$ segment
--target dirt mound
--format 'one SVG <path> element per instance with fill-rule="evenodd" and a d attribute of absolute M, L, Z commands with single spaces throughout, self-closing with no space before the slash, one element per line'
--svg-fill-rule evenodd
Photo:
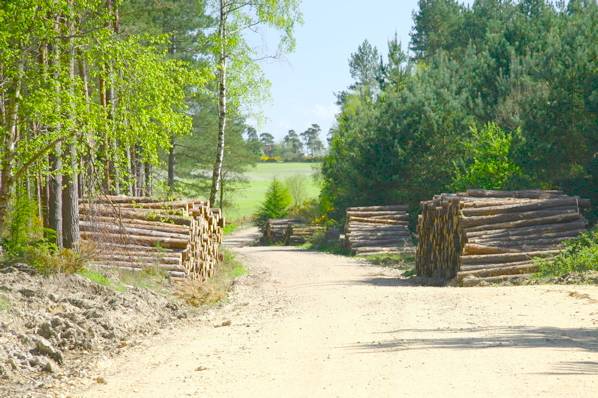
<path fill-rule="evenodd" d="M 44 390 L 53 385 L 55 381 L 76 375 L 80 376 L 91 353 L 99 351 L 113 353 L 130 344 L 139 336 L 151 334 L 173 321 L 187 316 L 187 311 L 165 297 L 148 290 L 128 286 L 121 292 L 90 281 L 79 275 L 60 275 L 45 277 L 39 275 L 26 265 L 19 264 L 0 268 L 0 381 L 0 396 L 45 396 Z"/>

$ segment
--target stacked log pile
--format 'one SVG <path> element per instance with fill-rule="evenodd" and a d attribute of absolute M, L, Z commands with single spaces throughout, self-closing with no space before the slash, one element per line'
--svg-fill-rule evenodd
<path fill-rule="evenodd" d="M 310 241 L 318 234 L 325 232 L 325 228 L 321 226 L 304 224 L 305 223 L 291 223 L 287 230 L 286 245 L 300 245 Z"/>
<path fill-rule="evenodd" d="M 270 219 L 267 222 L 263 230 L 262 242 L 268 244 L 299 245 L 307 242 L 317 234 L 326 230 L 320 226 L 310 225 L 301 220 L 295 219 Z"/>
<path fill-rule="evenodd" d="M 346 213 L 345 236 L 346 246 L 356 255 L 367 255 L 387 253 L 413 253 L 415 249 L 408 226 L 409 220 L 408 207 L 401 205 L 392 206 L 349 207 Z"/>
<path fill-rule="evenodd" d="M 298 220 L 288 219 L 271 219 L 267 221 L 263 230 L 262 242 L 266 244 L 286 244 L 288 236 L 288 231 L 290 226 L 294 223 L 298 223 Z"/>
<path fill-rule="evenodd" d="M 83 201 L 80 206 L 80 224 L 82 243 L 91 257 L 91 263 L 99 267 L 140 270 L 152 267 L 165 271 L 172 277 L 204 280 L 211 276 L 217 263 L 223 259 L 219 248 L 223 238 L 224 218 L 220 209 L 211 208 L 208 202 L 192 200 L 174 201 L 163 201 L 142 197 L 110 196 L 91 201 Z"/>
<path fill-rule="evenodd" d="M 418 220 L 419 243 L 417 248 L 416 273 L 421 276 L 448 280 L 456 277 L 457 282 L 467 284 L 466 280 L 472 278 L 492 282 L 526 277 L 538 270 L 533 258 L 553 256 L 559 252 L 564 241 L 575 237 L 586 229 L 587 222 L 580 212 L 581 207 L 589 205 L 588 201 L 566 195 L 559 191 L 544 191 L 538 190 L 512 191 L 469 190 L 465 193 L 436 195 L 432 201 L 421 202 L 422 212 Z"/>

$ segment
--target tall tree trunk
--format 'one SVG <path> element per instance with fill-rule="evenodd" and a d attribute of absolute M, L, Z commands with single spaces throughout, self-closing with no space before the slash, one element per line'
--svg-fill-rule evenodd
<path fill-rule="evenodd" d="M 62 162 L 62 143 L 58 140 L 54 146 L 54 150 L 50 154 L 49 159 L 51 175 L 49 191 L 49 227 L 55 231 L 56 239 L 56 244 L 58 248 L 63 248 L 63 229 L 62 206 L 62 187 L 63 183 L 62 172 L 63 167 Z M 57 101 L 56 108 L 58 114 L 62 113 L 63 104 L 60 102 L 61 92 L 62 88 L 60 84 L 61 78 L 60 73 L 62 61 L 60 51 L 60 46 L 57 41 L 52 49 L 53 55 L 53 60 L 56 101 Z M 57 35 L 61 34 L 60 18 L 57 16 L 55 23 L 55 28 Z M 60 131 L 63 126 L 56 126 Z"/>
<path fill-rule="evenodd" d="M 62 211 L 63 215 L 63 243 L 66 248 L 78 250 L 80 238 L 79 222 L 78 177 L 78 156 L 76 142 L 79 135 L 75 132 L 69 140 L 66 159 L 69 161 L 69 173 L 65 175 L 64 182 Z M 76 56 L 73 36 L 75 34 L 73 6 L 72 1 L 74 0 L 69 0 L 68 4 L 69 8 L 69 17 L 70 21 L 68 30 L 70 38 L 68 41 L 69 47 L 69 89 L 71 96 L 75 96 L 75 68 Z M 76 120 L 76 106 L 72 101 L 69 110 L 72 120 Z"/>
<path fill-rule="evenodd" d="M 144 188 L 144 192 L 145 196 L 152 196 L 153 191 L 152 182 L 152 175 L 151 177 L 152 169 L 151 164 L 147 161 L 144 165 L 144 175 L 145 179 Z"/>
<path fill-rule="evenodd" d="M 96 177 L 95 167 L 96 151 L 96 144 L 92 131 L 86 131 L 85 134 L 88 151 L 85 156 L 81 160 L 79 177 L 80 176 L 79 182 L 80 198 L 85 195 L 92 196 L 95 192 L 93 179 Z M 86 107 L 85 108 L 87 112 L 91 112 L 91 100 L 87 64 L 81 55 L 78 59 L 79 68 L 78 68 L 81 79 L 83 83 L 83 93 L 85 100 Z"/>
<path fill-rule="evenodd" d="M 212 178 L 212 182 L 210 194 L 210 203 L 215 203 L 216 196 L 221 187 L 222 169 L 224 157 L 226 121 L 227 115 L 227 57 L 226 46 L 227 32 L 226 25 L 227 21 L 226 0 L 219 0 L 219 32 L 220 46 L 218 60 L 218 72 L 219 76 L 218 87 L 218 116 L 219 120 L 218 129 L 218 143 Z"/>
<path fill-rule="evenodd" d="M 56 237 L 56 244 L 59 248 L 63 248 L 63 230 L 62 207 L 62 158 L 62 144 L 59 142 L 55 144 L 53 153 L 50 156 L 50 168 L 53 173 L 50 177 L 49 196 L 49 213 L 48 217 L 49 223 L 49 227 L 55 231 Z"/>
<path fill-rule="evenodd" d="M 13 101 L 9 116 L 7 121 L 11 124 L 8 128 L 8 134 L 4 134 L 0 149 L 4 152 L 0 166 L 0 232 L 3 232 L 5 219 L 8 211 L 8 207 L 14 179 L 12 174 L 18 134 L 19 109 L 22 85 L 22 81 L 25 64 L 24 58 L 19 63 L 17 76 L 14 88 Z"/>
<path fill-rule="evenodd" d="M 175 161 L 176 163 L 175 147 L 176 145 L 174 135 L 171 139 L 171 145 L 169 150 L 168 161 L 168 181 L 169 192 L 174 192 L 175 176 Z"/>
<path fill-rule="evenodd" d="M 222 209 L 223 209 L 224 190 L 224 177 L 221 182 L 221 188 L 219 191 L 219 208 Z"/>

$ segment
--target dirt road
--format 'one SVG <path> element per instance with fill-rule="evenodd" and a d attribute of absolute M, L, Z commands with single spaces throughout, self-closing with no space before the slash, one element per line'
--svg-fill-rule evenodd
<path fill-rule="evenodd" d="M 245 247 L 235 249 L 249 266 L 249 275 L 239 280 L 229 302 L 212 310 L 198 324 L 159 335 L 115 359 L 101 362 L 97 374 L 107 384 L 93 383 L 73 395 L 84 397 L 451 397 L 593 397 L 598 390 L 598 287 L 548 286 L 466 288 L 441 288 L 413 286 L 397 278 L 396 271 L 361 264 L 353 259 L 283 247 Z M 235 246 L 243 241 L 241 234 L 235 237 Z"/>

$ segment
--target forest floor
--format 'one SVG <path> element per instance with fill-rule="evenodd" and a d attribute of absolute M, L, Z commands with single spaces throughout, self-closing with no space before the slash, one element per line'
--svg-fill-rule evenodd
<path fill-rule="evenodd" d="M 365 264 L 357 259 L 285 247 L 256 247 L 243 245 L 254 235 L 248 230 L 234 233 L 226 238 L 248 268 L 249 274 L 237 280 L 228 301 L 211 309 L 192 322 L 150 337 L 119 355 L 98 360 L 92 373 L 64 391 L 64 396 L 79 397 L 365 397 L 375 396 L 434 397 L 492 396 L 503 397 L 590 397 L 598 390 L 598 287 L 541 285 L 461 288 L 416 286 L 411 280 L 402 278 L 399 270 Z"/>

